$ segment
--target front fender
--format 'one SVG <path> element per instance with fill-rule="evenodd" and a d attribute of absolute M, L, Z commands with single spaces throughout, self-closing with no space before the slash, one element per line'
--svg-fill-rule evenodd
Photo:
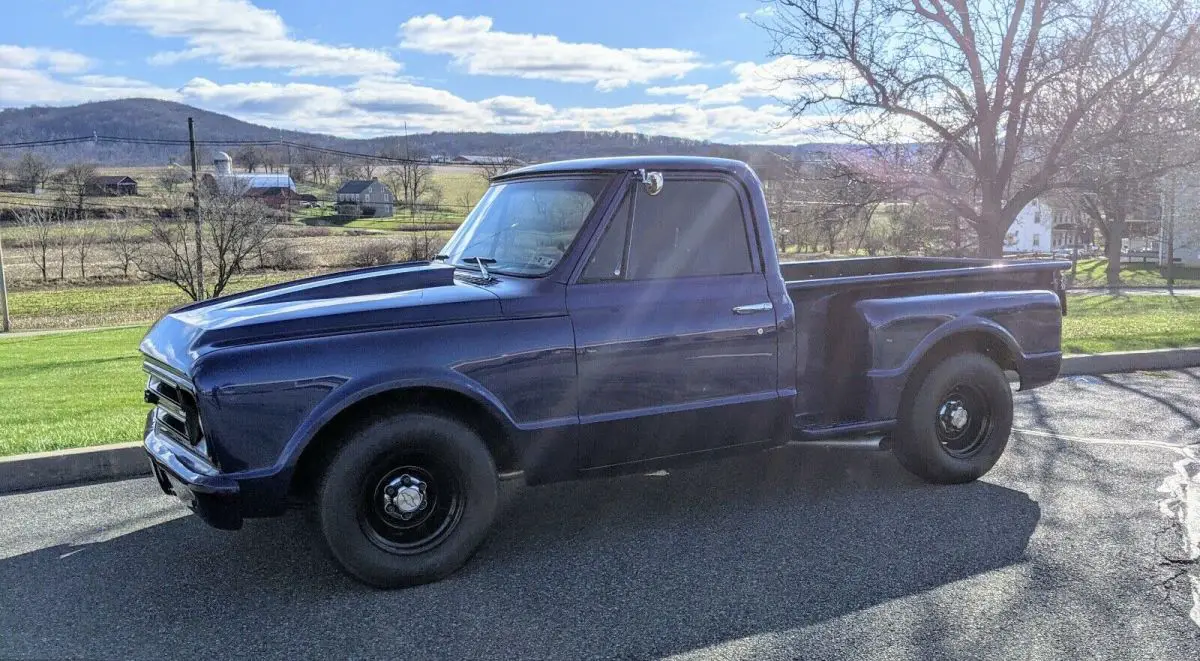
<path fill-rule="evenodd" d="M 462 374 L 449 369 L 420 369 L 416 370 L 394 370 L 381 372 L 348 381 L 333 391 L 311 411 L 286 444 L 274 469 L 277 473 L 282 470 L 291 471 L 309 444 L 324 427 L 346 409 L 370 397 L 385 392 L 408 389 L 427 388 L 449 391 L 469 398 L 482 406 L 510 430 L 516 429 L 517 425 L 511 414 L 499 399 L 479 383 Z"/>

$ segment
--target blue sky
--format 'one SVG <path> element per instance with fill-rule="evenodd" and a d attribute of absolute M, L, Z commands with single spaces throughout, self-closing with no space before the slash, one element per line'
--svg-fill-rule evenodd
<path fill-rule="evenodd" d="M 789 122 L 784 100 L 791 92 L 774 80 L 800 64 L 792 58 L 771 58 L 769 36 L 745 17 L 769 10 L 757 0 L 647 0 L 470 2 L 459 0 L 45 0 L 8 5 L 0 31 L 0 107 L 73 104 L 87 101 L 136 96 L 170 99 L 273 126 L 354 136 L 433 130 L 490 130 L 514 132 L 573 129 L 637 131 L 719 141 L 788 143 L 812 140 L 809 119 Z"/>

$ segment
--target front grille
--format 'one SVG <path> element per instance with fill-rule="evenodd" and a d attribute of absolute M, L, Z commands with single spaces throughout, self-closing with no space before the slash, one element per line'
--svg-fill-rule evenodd
<path fill-rule="evenodd" d="M 152 363 L 147 362 L 143 365 L 149 376 L 144 396 L 146 402 L 156 405 L 155 415 L 159 428 L 180 442 L 207 454 L 202 447 L 204 437 L 194 393 L 189 386 L 173 375 Z"/>

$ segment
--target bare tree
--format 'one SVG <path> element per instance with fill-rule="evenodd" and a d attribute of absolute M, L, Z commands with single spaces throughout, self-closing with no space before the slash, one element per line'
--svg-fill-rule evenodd
<path fill-rule="evenodd" d="M 99 229 L 96 222 L 89 220 L 83 220 L 73 224 L 70 238 L 73 255 L 79 268 L 80 279 L 87 279 L 87 272 L 88 256 L 92 254 L 93 249 L 99 240 Z"/>
<path fill-rule="evenodd" d="M 495 177 L 508 171 L 514 168 L 512 160 L 506 156 L 496 156 L 475 165 L 476 171 L 481 178 L 489 182 Z"/>
<path fill-rule="evenodd" d="M 267 208 L 226 187 L 206 194 L 202 197 L 204 281 L 207 289 L 202 293 L 197 282 L 194 224 L 185 210 L 186 201 L 183 197 L 173 200 L 176 211 L 153 220 L 150 229 L 151 245 L 136 261 L 139 269 L 151 277 L 173 284 L 194 300 L 220 296 L 234 278 L 244 271 L 251 256 L 257 254 L 261 244 L 269 239 L 275 225 Z"/>
<path fill-rule="evenodd" d="M 141 223 L 125 218 L 120 217 L 108 221 L 106 240 L 110 252 L 120 267 L 123 278 L 129 279 L 131 268 L 136 268 L 137 261 L 145 247 L 146 237 L 140 230 Z"/>
<path fill-rule="evenodd" d="M 233 157 L 235 162 L 239 163 L 249 172 L 253 172 L 264 163 L 264 156 L 262 150 L 253 145 L 245 145 L 237 150 Z"/>
<path fill-rule="evenodd" d="M 25 152 L 14 167 L 14 174 L 16 179 L 27 192 L 35 193 L 44 186 L 52 171 L 50 164 L 46 159 L 32 152 Z"/>
<path fill-rule="evenodd" d="M 158 179 L 161 186 L 169 193 L 174 193 L 177 187 L 185 184 L 190 181 L 190 177 L 187 172 L 181 168 L 172 166 L 163 171 Z"/>
<path fill-rule="evenodd" d="M 333 168 L 333 159 L 329 154 L 322 152 L 311 152 L 310 159 L 310 167 L 312 171 L 314 179 L 322 186 L 328 186 Z"/>
<path fill-rule="evenodd" d="M 96 164 L 78 162 L 70 164 L 59 174 L 58 179 L 62 186 L 64 196 L 69 199 L 75 214 L 75 218 L 80 219 L 84 218 L 84 203 L 88 193 L 89 184 L 96 177 Z"/>
<path fill-rule="evenodd" d="M 363 160 L 359 165 L 359 171 L 362 177 L 362 178 L 370 180 L 376 177 L 379 169 L 379 164 L 377 161 L 368 158 Z"/>
<path fill-rule="evenodd" d="M 1166 176 L 1200 163 L 1200 137 L 1195 129 L 1200 123 L 1200 105 L 1184 90 L 1160 95 L 1156 106 L 1124 126 L 1119 137 L 1104 144 L 1103 148 L 1087 151 L 1074 163 L 1068 174 L 1072 189 L 1079 192 L 1078 201 L 1081 209 L 1103 235 L 1107 260 L 1106 281 L 1111 288 L 1119 285 L 1122 242 L 1127 235 L 1128 221 L 1137 217 L 1143 220 L 1159 220 L 1159 181 Z M 1123 97 L 1142 93 L 1140 84 L 1119 87 L 1110 105 L 1124 105 Z M 1105 125 L 1113 119 L 1098 111 L 1091 121 Z M 1192 71 L 1200 74 L 1199 66 Z"/>
<path fill-rule="evenodd" d="M 410 232 L 404 232 L 407 236 L 407 243 L 403 246 L 402 261 L 429 261 L 436 255 L 446 242 L 433 228 L 436 220 L 432 213 L 422 213 L 418 220 L 418 228 Z"/>
<path fill-rule="evenodd" d="M 10 176 L 11 166 L 6 159 L 0 156 L 0 187 L 5 186 L 8 182 Z"/>
<path fill-rule="evenodd" d="M 297 183 L 308 181 L 311 172 L 310 168 L 303 164 L 291 164 L 288 168 L 287 174 Z"/>
<path fill-rule="evenodd" d="M 45 207 L 34 207 L 15 210 L 17 224 L 22 227 L 27 238 L 22 247 L 27 256 L 39 271 L 42 282 L 48 281 L 50 252 L 56 243 L 58 231 L 61 227 L 62 215 L 60 209 Z"/>
<path fill-rule="evenodd" d="M 385 175 L 385 179 L 402 203 L 408 206 L 410 216 L 415 217 L 418 204 L 424 196 L 431 193 L 438 188 L 433 180 L 434 172 L 431 167 L 419 162 L 414 161 L 401 163 L 389 169 Z"/>
<path fill-rule="evenodd" d="M 937 145 L 923 150 L 916 166 L 892 175 L 919 194 L 936 196 L 976 229 L 980 255 L 995 257 L 1001 255 L 1005 233 L 1022 208 L 1063 181 L 1062 174 L 1085 153 L 1119 140 L 1131 120 L 1156 106 L 1162 96 L 1181 87 L 1200 96 L 1200 87 L 1188 83 L 1189 61 L 1195 58 L 1198 19 L 1195 0 L 1014 0 L 996 3 L 973 3 L 966 0 L 775 0 L 775 10 L 764 25 L 775 38 L 775 54 L 796 57 L 793 69 L 779 76 L 780 92 L 792 96 L 792 113 L 820 112 L 830 130 L 871 146 L 901 140 Z M 1114 90 L 1135 83 L 1141 91 L 1114 104 Z M 1109 121 L 1091 121 L 1101 109 Z M 1097 65 L 1120 60 L 1118 67 Z"/>
<path fill-rule="evenodd" d="M 363 177 L 361 165 L 356 162 L 342 159 L 337 165 L 337 174 L 340 180 L 360 179 Z"/>

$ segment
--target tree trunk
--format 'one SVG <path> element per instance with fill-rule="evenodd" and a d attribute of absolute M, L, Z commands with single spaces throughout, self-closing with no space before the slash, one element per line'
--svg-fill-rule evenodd
<path fill-rule="evenodd" d="M 998 259 L 1003 256 L 1004 239 L 1006 233 L 1004 229 L 999 229 L 999 223 L 981 219 L 976 226 L 978 245 L 977 253 L 980 258 Z"/>
<path fill-rule="evenodd" d="M 1106 255 L 1108 262 L 1106 268 L 1106 283 L 1108 287 L 1114 289 L 1120 286 L 1121 254 L 1123 231 L 1123 222 L 1113 221 L 1109 230 L 1105 248 Z"/>

